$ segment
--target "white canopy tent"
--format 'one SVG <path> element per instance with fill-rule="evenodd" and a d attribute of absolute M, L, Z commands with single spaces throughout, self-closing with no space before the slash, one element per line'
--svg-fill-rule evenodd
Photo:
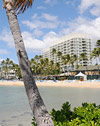
<path fill-rule="evenodd" d="M 58 74 L 61 76 L 69 76 L 70 74 L 70 72 L 65 72 L 67 73 Z"/>
<path fill-rule="evenodd" d="M 83 77 L 85 81 L 86 79 L 87 81 L 87 75 L 84 74 L 80 72 L 81 73 L 79 73 L 76 75 L 74 76 L 79 77 L 77 76 L 82 77 Z"/>

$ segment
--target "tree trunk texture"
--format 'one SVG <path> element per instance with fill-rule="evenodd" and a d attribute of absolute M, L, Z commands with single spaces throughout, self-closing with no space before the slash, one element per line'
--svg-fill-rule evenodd
<path fill-rule="evenodd" d="M 14 7 L 10 7 L 10 3 L 9 5 L 9 8 L 5 7 L 8 18 L 9 23 L 10 27 L 14 40 L 15 46 L 17 53 L 18 58 L 19 60 L 19 64 L 20 66 L 23 79 L 26 92 L 28 97 L 29 103 L 31 108 L 37 124 L 39 126 L 54 126 L 53 122 L 48 112 L 40 95 L 38 89 L 34 80 L 30 66 L 30 65 L 27 55 L 24 44 L 21 34 L 20 29 L 18 23 L 17 16 L 15 12 Z"/>

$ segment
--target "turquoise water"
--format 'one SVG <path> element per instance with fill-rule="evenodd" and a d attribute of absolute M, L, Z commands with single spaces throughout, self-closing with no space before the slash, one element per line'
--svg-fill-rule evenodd
<path fill-rule="evenodd" d="M 0 86 L 0 126 L 31 126 L 32 113 L 31 112 L 26 95 L 24 88 L 25 87 L 13 86 Z M 49 112 L 52 108 L 59 109 L 64 102 L 68 101 L 71 103 L 72 107 L 80 106 L 82 103 L 83 102 L 95 102 L 98 106 L 100 103 L 100 97 L 99 99 L 100 93 L 100 89 L 96 89 L 82 88 L 76 88 L 58 87 L 39 87 L 40 93 L 47 107 L 47 108 Z"/>

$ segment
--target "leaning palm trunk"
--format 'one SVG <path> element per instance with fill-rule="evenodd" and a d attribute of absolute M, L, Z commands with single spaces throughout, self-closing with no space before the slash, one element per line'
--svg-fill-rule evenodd
<path fill-rule="evenodd" d="M 27 54 L 25 50 L 24 44 L 21 34 L 20 29 L 18 23 L 17 16 L 15 12 L 14 7 L 9 4 L 7 4 L 9 5 L 5 7 L 8 18 L 8 19 L 10 26 L 11 31 L 13 36 L 16 49 L 18 58 L 19 59 L 19 63 L 21 70 L 22 75 L 24 83 L 24 84 L 28 98 L 29 102 L 31 108 L 37 124 L 39 125 L 37 126 L 54 126 L 53 122 L 46 108 L 40 95 L 37 87 L 34 80 L 31 69 L 30 68 L 30 64 L 28 59 Z"/>

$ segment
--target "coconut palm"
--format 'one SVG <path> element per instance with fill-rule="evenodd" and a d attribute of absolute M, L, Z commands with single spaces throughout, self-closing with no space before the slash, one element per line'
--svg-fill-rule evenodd
<path fill-rule="evenodd" d="M 71 56 L 68 54 L 64 55 L 66 56 L 62 56 L 62 61 L 64 62 L 61 62 L 65 65 L 67 65 L 67 73 L 69 71 L 70 73 L 70 68 L 68 68 L 71 64 L 72 60 L 71 62 Z"/>
<path fill-rule="evenodd" d="M 61 57 L 63 66 L 62 70 L 65 72 L 65 67 L 67 64 L 66 55 L 65 55 Z"/>
<path fill-rule="evenodd" d="M 36 54 L 34 58 L 37 63 L 38 63 L 40 58 L 39 58 L 38 54 L 37 56 Z"/>
<path fill-rule="evenodd" d="M 59 74 L 60 72 L 60 65 L 57 61 L 57 63 L 55 63 L 55 67 L 54 74 Z"/>
<path fill-rule="evenodd" d="M 23 78 L 24 84 L 29 101 L 29 103 L 33 113 L 38 126 L 54 126 L 53 122 L 49 114 L 48 113 L 43 101 L 40 95 L 37 87 L 34 80 L 31 69 L 30 70 L 30 65 L 27 54 L 25 48 L 23 40 L 18 23 L 16 12 L 16 10 L 18 14 L 19 13 L 23 12 L 28 8 L 32 6 L 33 0 L 3 0 L 4 4 L 4 8 L 6 9 L 6 12 L 8 19 L 11 31 L 13 36 L 16 49 L 17 55 L 19 60 L 19 64 L 21 69 L 22 76 Z"/>
<path fill-rule="evenodd" d="M 72 66 L 76 66 L 77 69 L 78 65 L 78 57 L 75 53 L 72 57 L 71 55 L 71 62 Z"/>
<path fill-rule="evenodd" d="M 97 48 L 94 48 L 91 53 L 90 56 L 91 59 L 96 59 L 96 64 L 98 64 L 98 63 L 97 59 L 99 55 L 98 56 Z"/>
<path fill-rule="evenodd" d="M 56 54 L 56 49 L 54 48 L 53 47 L 52 52 L 53 55 Z"/>
<path fill-rule="evenodd" d="M 57 54 L 58 57 L 61 57 L 62 56 L 62 52 L 58 51 Z"/>
<path fill-rule="evenodd" d="M 72 63 L 71 57 L 68 53 L 66 56 L 67 63 L 70 65 L 72 64 L 71 61 Z"/>
<path fill-rule="evenodd" d="M 81 53 L 79 59 L 81 60 L 79 61 L 87 60 L 87 56 L 86 53 Z"/>
<path fill-rule="evenodd" d="M 100 47 L 100 40 L 97 40 L 96 45 L 96 47 Z"/>
<path fill-rule="evenodd" d="M 30 65 L 34 76 L 34 73 L 36 76 L 37 72 L 37 68 L 36 70 L 37 63 L 35 59 L 33 57 L 30 61 Z"/>
<path fill-rule="evenodd" d="M 99 65 L 100 63 L 100 40 L 97 40 L 96 45 L 96 50 L 97 56 L 99 59 Z"/>
<path fill-rule="evenodd" d="M 86 53 L 81 53 L 79 58 L 80 60 L 81 61 L 86 60 L 87 62 L 88 59 Z M 88 68 L 86 63 L 85 67 L 86 65 L 86 69 L 88 72 Z M 89 71 L 88 74 L 89 76 Z"/>
<path fill-rule="evenodd" d="M 96 59 L 96 64 L 98 68 L 98 74 L 99 72 L 99 66 L 97 58 L 99 57 L 98 48 L 94 48 L 91 53 L 90 55 L 90 59 Z"/>

